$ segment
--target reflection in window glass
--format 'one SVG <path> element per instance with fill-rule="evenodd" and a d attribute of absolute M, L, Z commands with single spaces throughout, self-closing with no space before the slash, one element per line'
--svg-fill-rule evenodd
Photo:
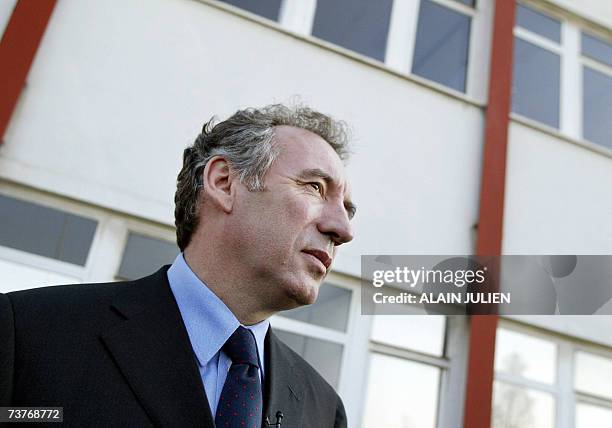
<path fill-rule="evenodd" d="M 251 0 L 219 0 L 221 1 L 235 6 L 253 13 L 262 16 L 271 20 L 278 21 L 281 3 L 282 0 L 259 0 L 255 1 Z"/>
<path fill-rule="evenodd" d="M 582 403 L 578 403 L 576 407 L 576 421 L 575 428 L 609 427 L 612 427 L 612 408 L 608 408 Z"/>
<path fill-rule="evenodd" d="M 436 419 L 438 404 L 438 393 L 441 373 L 439 368 L 399 358 L 373 353 L 370 360 L 367 395 L 364 412 L 363 428 L 434 428 L 436 424 Z"/>
<path fill-rule="evenodd" d="M 517 5 L 516 14 L 516 25 L 540 35 L 558 43 L 561 43 L 561 26 L 560 22 L 540 12 L 522 5 Z"/>
<path fill-rule="evenodd" d="M 587 67 L 583 67 L 583 137 L 590 141 L 612 149 L 612 116 L 610 113 L 612 110 L 612 77 L 611 77 Z"/>
<path fill-rule="evenodd" d="M 596 37 L 583 33 L 582 34 L 582 54 L 588 57 L 601 62 L 608 65 L 612 66 L 612 43 L 607 42 L 600 39 Z"/>
<path fill-rule="evenodd" d="M 588 394 L 601 396 L 607 398 L 612 399 L 612 359 L 610 359 L 584 352 L 576 352 L 575 388 L 580 391 Z"/>
<path fill-rule="evenodd" d="M 417 32 L 413 62 L 412 73 L 437 82 L 461 92 L 465 92 L 468 57 L 470 25 L 470 17 L 428 0 L 422 0 L 420 7 Z"/>
<path fill-rule="evenodd" d="M 274 331 L 277 336 L 294 351 L 304 358 L 310 364 L 335 388 L 337 388 L 340 374 L 343 346 L 339 344 L 275 329 Z"/>
<path fill-rule="evenodd" d="M 499 428 L 515 427 L 526 428 L 554 428 L 554 400 L 550 394 L 526 388 L 514 386 L 502 382 L 496 381 L 494 385 L 492 428 Z"/>
<path fill-rule="evenodd" d="M 469 6 L 474 6 L 474 4 L 475 0 L 454 0 L 464 4 L 465 4 Z"/>
<path fill-rule="evenodd" d="M 141 235 L 136 233 L 130 232 L 124 252 L 120 268 L 117 277 L 129 280 L 136 279 L 153 273 L 158 270 L 161 266 L 172 263 L 179 252 L 178 248 L 174 243 Z"/>
<path fill-rule="evenodd" d="M 24 201 L 6 196 L 0 195 L 0 245 L 66 262 L 84 266 L 87 259 L 98 221 L 37 204 Z"/>
<path fill-rule="evenodd" d="M 437 356 L 442 356 L 444 351 L 445 323 L 445 317 L 436 315 L 375 315 L 373 319 L 371 335 L 371 340 L 381 343 L 404 348 Z"/>
<path fill-rule="evenodd" d="M 556 54 L 515 37 L 514 49 L 513 85 L 512 100 L 512 111 L 555 128 L 559 128 L 560 70 L 560 57 Z"/>
<path fill-rule="evenodd" d="M 318 1 L 312 31 L 312 35 L 354 51 L 358 52 L 383 62 L 385 57 L 387 40 L 392 4 L 392 0 L 336 0 Z"/>
<path fill-rule="evenodd" d="M 346 331 L 351 297 L 352 291 L 326 283 L 320 287 L 318 299 L 314 304 L 279 313 L 279 315 L 285 317 L 340 331 Z"/>
<path fill-rule="evenodd" d="M 556 345 L 551 342 L 531 336 L 500 328 L 497 331 L 495 357 L 495 371 L 550 384 L 555 383 L 556 359 Z"/>

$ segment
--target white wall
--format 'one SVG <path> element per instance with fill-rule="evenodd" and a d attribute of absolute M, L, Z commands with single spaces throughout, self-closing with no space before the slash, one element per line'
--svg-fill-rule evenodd
<path fill-rule="evenodd" d="M 612 254 L 612 199 L 609 192 L 612 187 L 612 158 L 603 155 L 512 121 L 509 132 L 508 157 L 504 220 L 504 240 L 503 251 L 507 254 Z"/>
<path fill-rule="evenodd" d="M 136 0 L 117 2 L 59 1 L 28 78 L 27 84 L 0 151 L 0 177 L 167 224 L 173 224 L 173 193 L 183 147 L 193 140 L 205 120 L 215 113 L 223 118 L 238 108 L 287 100 L 295 94 L 316 108 L 348 121 L 354 127 L 356 153 L 349 167 L 359 211 L 355 221 L 357 239 L 340 255 L 335 268 L 358 275 L 360 254 L 395 253 L 463 253 L 472 252 L 471 228 L 477 217 L 483 120 L 482 109 L 337 53 L 196 1 L 182 0 L 147 0 L 147 8 Z"/>
<path fill-rule="evenodd" d="M 551 3 L 564 9 L 572 12 L 586 19 L 608 28 L 612 28 L 612 3 L 608 0 L 547 0 Z"/>

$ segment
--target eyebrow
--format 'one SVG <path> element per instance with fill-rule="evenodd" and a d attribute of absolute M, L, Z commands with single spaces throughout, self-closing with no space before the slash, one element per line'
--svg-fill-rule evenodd
<path fill-rule="evenodd" d="M 313 177 L 317 177 L 322 179 L 329 186 L 335 182 L 334 178 L 327 173 L 323 170 L 319 168 L 314 168 L 312 169 L 307 169 L 300 172 L 298 179 L 302 180 L 306 180 Z M 344 200 L 344 207 L 347 212 L 349 219 L 351 219 L 355 216 L 357 209 L 356 205 L 352 202 L 348 200 Z"/>

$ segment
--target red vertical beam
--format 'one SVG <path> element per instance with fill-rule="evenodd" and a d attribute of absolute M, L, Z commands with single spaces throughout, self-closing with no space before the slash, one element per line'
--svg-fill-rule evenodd
<path fill-rule="evenodd" d="M 0 95 L 0 145 L 5 133 L 25 82 L 32 63 L 52 12 L 57 0 L 19 0 L 16 5 L 0 42 Z"/>
<path fill-rule="evenodd" d="M 515 0 L 496 0 L 494 17 L 488 100 L 486 116 L 480 198 L 478 236 L 476 253 L 483 256 L 501 255 L 502 243 L 507 146 L 512 81 L 513 33 L 515 10 Z M 496 328 L 498 319 L 496 315 L 474 315 L 471 319 L 469 350 L 464 421 L 464 428 L 481 428 L 490 427 L 492 412 L 492 401 Z"/>

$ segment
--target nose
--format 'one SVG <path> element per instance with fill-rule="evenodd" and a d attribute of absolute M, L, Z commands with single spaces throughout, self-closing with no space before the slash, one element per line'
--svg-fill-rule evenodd
<path fill-rule="evenodd" d="M 335 246 L 350 242 L 353 238 L 353 231 L 348 214 L 342 202 L 338 203 L 337 201 L 329 201 L 326 207 L 326 209 L 322 210 L 318 223 L 318 228 L 320 232 L 328 236 Z"/>

